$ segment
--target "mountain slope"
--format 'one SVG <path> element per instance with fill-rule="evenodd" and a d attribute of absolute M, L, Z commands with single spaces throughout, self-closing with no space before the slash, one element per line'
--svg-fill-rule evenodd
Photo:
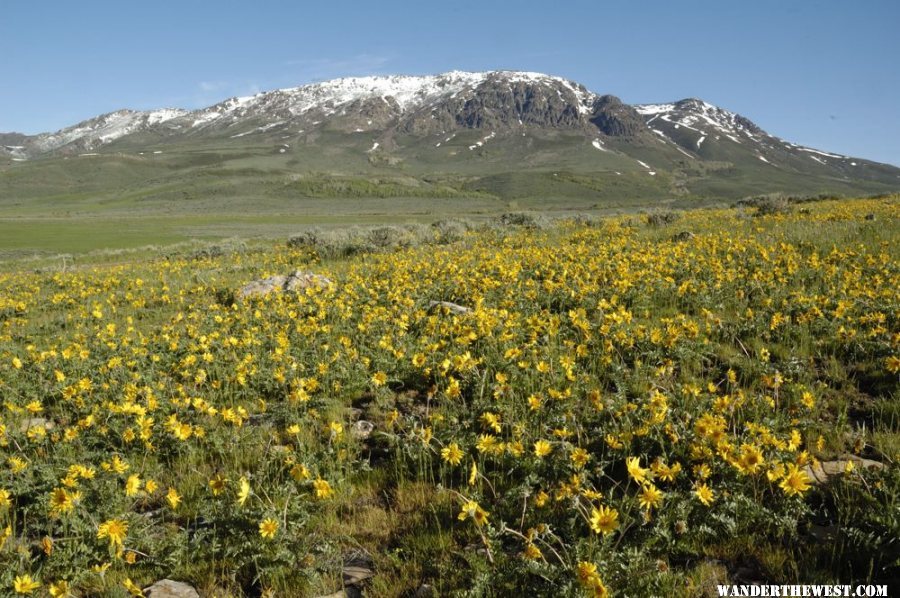
<path fill-rule="evenodd" d="M 734 197 L 770 191 L 805 193 L 890 191 L 900 187 L 900 168 L 798 146 L 768 134 L 746 118 L 694 98 L 667 104 L 629 106 L 614 96 L 597 94 L 574 82 L 545 74 L 504 71 L 473 73 L 456 71 L 427 77 L 396 76 L 347 78 L 230 99 L 200 110 L 115 111 L 53 133 L 30 136 L 0 134 L 0 157 L 7 157 L 0 179 L 0 193 L 10 198 L 46 197 L 53 192 L 53 180 L 33 181 L 50 161 L 77 159 L 54 172 L 66 172 L 57 185 L 92 195 L 104 190 L 103 183 L 78 170 L 86 157 L 118 158 L 114 180 L 105 189 L 111 195 L 130 190 L 197 186 L 216 171 L 243 172 L 273 184 L 259 187 L 266 196 L 279 197 L 285 183 L 300 178 L 376 177 L 427 187 L 429 177 L 438 177 L 463 193 L 471 189 L 509 199 L 523 193 L 577 195 L 601 199 L 611 193 L 686 197 Z M 97 167 L 85 162 L 85 173 Z"/>

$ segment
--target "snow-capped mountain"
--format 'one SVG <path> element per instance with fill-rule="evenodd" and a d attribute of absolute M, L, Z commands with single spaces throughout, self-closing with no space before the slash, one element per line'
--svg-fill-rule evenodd
<path fill-rule="evenodd" d="M 391 119 L 398 119 L 429 107 L 434 108 L 447 101 L 470 102 L 489 85 L 526 88 L 548 87 L 554 89 L 560 100 L 572 103 L 577 114 L 589 114 L 596 95 L 579 85 L 565 79 L 538 73 L 505 71 L 483 72 L 454 71 L 435 76 L 386 76 L 352 77 L 232 98 L 200 110 L 163 109 L 145 112 L 122 110 L 102 115 L 56 132 L 28 137 L 14 145 L 5 145 L 6 151 L 19 157 L 34 156 L 66 148 L 78 152 L 91 151 L 134 133 L 153 131 L 169 135 L 229 131 L 232 138 L 299 124 L 317 125 L 330 118 L 354 116 L 353 111 L 380 118 L 366 118 L 360 128 L 366 130 L 385 125 Z M 259 120 L 262 124 L 248 128 L 241 125 L 256 125 Z"/>
<path fill-rule="evenodd" d="M 722 143 L 736 145 L 762 162 L 774 166 L 780 161 L 802 159 L 815 162 L 822 166 L 857 167 L 863 160 L 793 144 L 771 135 L 746 118 L 695 98 L 690 98 L 673 103 L 638 105 L 634 107 L 645 119 L 646 125 L 657 135 L 702 158 L 715 159 L 722 150 Z"/>
<path fill-rule="evenodd" d="M 782 181 L 796 176 L 815 177 L 850 184 L 854 179 L 875 180 L 896 186 L 900 169 L 793 144 L 766 132 L 745 117 L 695 98 L 661 104 L 627 105 L 612 95 L 596 93 L 573 81 L 539 73 L 511 71 L 468 72 L 454 71 L 438 75 L 350 77 L 229 99 L 199 110 L 164 109 L 144 112 L 124 110 L 102 115 L 56 132 L 30 136 L 0 134 L 0 155 L 16 161 L 45 157 L 112 153 L 125 154 L 162 153 L 168 148 L 227 148 L 271 146 L 273 152 L 290 155 L 298 146 L 317 146 L 347 158 L 391 164 L 412 160 L 432 164 L 474 160 L 487 155 L 519 164 L 523 151 L 533 148 L 529 165 L 553 168 L 563 165 L 592 163 L 596 169 L 618 172 L 633 167 L 652 176 L 659 172 L 699 173 L 753 171 L 746 178 L 767 177 L 765 169 L 780 169 Z M 554 148 L 534 150 L 535 144 Z"/>
<path fill-rule="evenodd" d="M 20 146 L 5 146 L 9 149 L 27 150 L 19 153 L 39 154 L 70 146 L 84 150 L 92 150 L 135 132 L 141 131 L 189 113 L 180 109 L 162 109 L 144 112 L 128 110 L 121 110 L 99 116 L 53 133 L 47 133 L 23 139 Z"/>

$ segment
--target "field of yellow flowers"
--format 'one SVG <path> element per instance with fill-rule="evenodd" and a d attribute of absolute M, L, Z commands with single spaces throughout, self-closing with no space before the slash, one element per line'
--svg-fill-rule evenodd
<path fill-rule="evenodd" d="M 896 579 L 900 573 L 900 291 L 900 201 L 896 198 L 804 203 L 789 211 L 759 216 L 750 209 L 692 211 L 654 227 L 638 214 L 536 229 L 513 226 L 486 228 L 449 244 L 412 247 L 321 262 L 314 247 L 272 247 L 209 257 L 170 256 L 138 263 L 0 274 L 0 595 L 130 596 L 161 578 L 183 580 L 209 596 L 314 596 L 338 591 L 347 554 L 371 554 L 375 576 L 360 584 L 367 596 L 517 595 L 524 588 L 539 596 L 699 595 L 728 580 L 804 583 Z M 248 281 L 297 269 L 327 274 L 331 284 L 244 300 L 234 292 Z M 843 465 L 823 483 L 809 474 L 821 461 Z M 452 301 L 469 311 L 429 307 L 431 301 Z"/>

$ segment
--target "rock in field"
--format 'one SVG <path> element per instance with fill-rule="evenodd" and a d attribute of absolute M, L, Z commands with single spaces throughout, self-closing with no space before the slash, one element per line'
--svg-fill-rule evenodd
<path fill-rule="evenodd" d="M 428 311 L 430 312 L 439 311 L 445 309 L 454 314 L 459 315 L 470 313 L 472 309 L 461 305 L 447 301 L 430 301 Z"/>
<path fill-rule="evenodd" d="M 364 440 L 369 438 L 374 429 L 374 424 L 365 420 L 360 420 L 353 423 L 351 429 L 351 433 L 355 439 Z"/>
<path fill-rule="evenodd" d="M 803 470 L 814 484 L 823 484 L 828 482 L 830 478 L 848 473 L 848 462 L 850 465 L 849 472 L 857 471 L 861 469 L 873 469 L 880 470 L 885 466 L 877 461 L 866 459 L 853 455 L 844 455 L 838 459 L 830 461 L 819 462 L 811 465 L 806 465 Z"/>
<path fill-rule="evenodd" d="M 147 598 L 199 598 L 198 592 L 191 586 L 185 583 L 166 579 L 164 579 L 143 590 Z"/>
<path fill-rule="evenodd" d="M 21 422 L 20 429 L 22 432 L 26 432 L 31 429 L 41 427 L 48 431 L 52 430 L 55 426 L 54 422 L 44 418 L 39 417 L 27 418 Z"/>
<path fill-rule="evenodd" d="M 332 280 L 322 275 L 298 270 L 286 276 L 278 275 L 250 282 L 240 289 L 239 296 L 243 298 L 265 295 L 273 291 L 294 292 L 310 287 L 324 287 L 332 284 Z"/>

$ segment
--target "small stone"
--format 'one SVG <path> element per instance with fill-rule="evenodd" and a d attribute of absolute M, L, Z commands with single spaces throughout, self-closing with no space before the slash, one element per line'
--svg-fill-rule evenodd
<path fill-rule="evenodd" d="M 199 593 L 191 586 L 185 583 L 166 579 L 164 579 L 143 590 L 147 598 L 199 598 Z"/>
<path fill-rule="evenodd" d="M 828 482 L 830 478 L 848 473 L 847 471 L 848 463 L 852 465 L 851 473 L 861 469 L 872 469 L 879 470 L 884 468 L 883 464 L 877 461 L 866 459 L 853 455 L 843 455 L 838 459 L 830 461 L 826 461 L 804 466 L 803 470 L 812 481 L 812 483 L 823 484 Z"/>
<path fill-rule="evenodd" d="M 310 287 L 324 287 L 332 284 L 332 280 L 324 276 L 309 272 L 305 272 L 297 270 L 288 276 L 284 282 L 283 289 L 288 292 L 295 292 Z"/>
<path fill-rule="evenodd" d="M 243 298 L 265 295 L 273 291 L 294 292 L 311 287 L 324 287 L 333 284 L 332 280 L 319 274 L 297 270 L 287 276 L 278 275 L 250 282 L 240 289 L 239 296 Z"/>
<path fill-rule="evenodd" d="M 470 308 L 454 303 L 447 301 L 430 301 L 428 311 L 432 312 L 442 308 L 445 309 L 454 314 L 459 315 L 467 314 L 471 312 Z"/>
<path fill-rule="evenodd" d="M 30 429 L 42 427 L 47 431 L 51 430 L 55 427 L 55 423 L 47 419 L 39 417 L 25 419 L 21 422 L 20 429 L 21 432 L 26 432 Z"/>
<path fill-rule="evenodd" d="M 681 242 L 690 240 L 694 238 L 695 234 L 689 231 L 681 231 L 672 237 L 673 242 Z"/>
<path fill-rule="evenodd" d="M 351 433 L 353 437 L 360 440 L 368 439 L 374 429 L 374 424 L 365 420 L 359 420 L 354 423 L 351 428 Z"/>
<path fill-rule="evenodd" d="M 358 583 L 374 576 L 374 563 L 371 556 L 367 553 L 363 551 L 354 551 L 347 555 L 344 560 L 344 564 L 342 570 L 342 579 L 345 589 Z"/>
<path fill-rule="evenodd" d="M 415 591 L 415 598 L 435 598 L 436 594 L 432 585 L 424 583 Z"/>

